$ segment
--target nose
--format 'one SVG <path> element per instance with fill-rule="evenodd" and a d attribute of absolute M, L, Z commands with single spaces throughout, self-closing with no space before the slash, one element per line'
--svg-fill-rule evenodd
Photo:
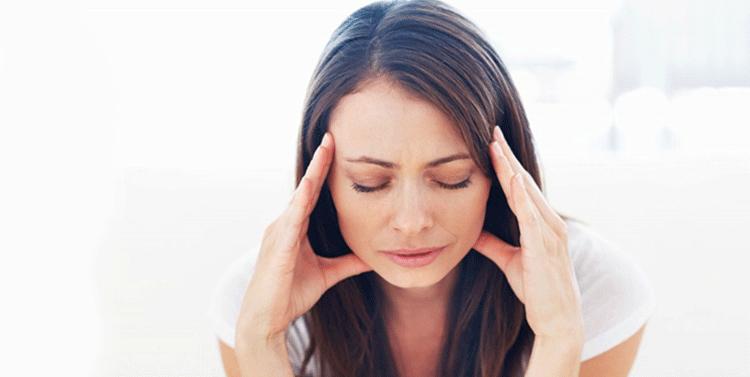
<path fill-rule="evenodd" d="M 419 185 L 406 183 L 397 194 L 394 203 L 392 222 L 392 228 L 406 235 L 415 235 L 426 229 L 428 229 L 433 226 L 433 219 L 431 214 L 427 196 L 421 191 Z"/>

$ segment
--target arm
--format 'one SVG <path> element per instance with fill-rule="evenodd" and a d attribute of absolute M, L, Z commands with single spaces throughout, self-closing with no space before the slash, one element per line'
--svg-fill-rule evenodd
<path fill-rule="evenodd" d="M 225 374 L 228 377 L 241 377 L 238 364 L 234 349 L 219 339 L 218 341 L 219 345 L 220 354 Z"/>
<path fill-rule="evenodd" d="M 254 377 L 258 376 L 267 377 L 295 377 L 290 364 L 284 336 L 282 335 L 276 337 L 264 339 L 259 339 L 243 341 L 238 339 L 236 347 L 236 355 L 238 367 L 241 377 Z"/>
<path fill-rule="evenodd" d="M 579 377 L 580 359 L 583 345 L 583 341 L 578 339 L 574 340 L 562 339 L 552 339 L 541 337 L 535 338 L 526 372 L 524 377 L 541 377 L 546 376 Z"/>
<path fill-rule="evenodd" d="M 573 357 L 570 346 L 566 347 L 563 341 L 559 345 L 554 342 L 546 342 L 540 338 L 535 339 L 534 345 L 525 376 L 564 375 L 583 377 L 608 376 L 627 377 L 632 367 L 645 329 L 645 323 L 634 335 L 606 352 L 580 363 L 580 353 Z"/>
<path fill-rule="evenodd" d="M 526 377 L 578 377 L 584 340 L 581 295 L 568 246 L 567 224 L 549 204 L 533 177 L 515 156 L 511 147 L 505 139 L 498 125 L 493 130 L 493 140 L 489 146 L 491 160 L 508 203 L 518 220 L 520 246 L 510 243 L 487 231 L 482 231 L 473 248 L 493 261 L 507 277 L 508 283 L 519 300 L 525 306 L 527 323 L 535 335 L 534 344 L 526 370 Z"/>
<path fill-rule="evenodd" d="M 636 333 L 626 340 L 616 346 L 605 352 L 585 361 L 581 364 L 580 377 L 612 376 L 613 377 L 626 377 L 630 372 L 632 366 L 633 366 L 645 327 L 645 323 Z"/>

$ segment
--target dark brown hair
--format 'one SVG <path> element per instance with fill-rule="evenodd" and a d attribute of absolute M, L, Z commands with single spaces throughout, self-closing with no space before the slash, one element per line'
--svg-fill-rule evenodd
<path fill-rule="evenodd" d="M 417 0 L 376 2 L 355 11 L 333 33 L 320 58 L 308 88 L 299 138 L 296 172 L 296 185 L 300 182 L 315 150 L 328 128 L 330 114 L 342 97 L 358 90 L 375 78 L 390 80 L 414 95 L 433 104 L 453 120 L 464 140 L 474 161 L 492 181 L 484 222 L 485 230 L 514 245 L 519 246 L 519 230 L 517 220 L 508 205 L 489 158 L 487 147 L 492 139 L 492 127 L 498 123 L 514 153 L 539 186 L 543 187 L 527 117 L 504 63 L 476 25 L 442 2 Z M 445 377 L 475 376 L 479 377 L 522 376 L 535 337 L 527 322 L 524 307 L 514 294 L 504 275 L 493 262 L 472 249 L 459 264 L 459 276 L 452 292 L 438 372 Z M 302 371 L 317 355 L 319 372 L 324 376 L 398 376 L 387 338 L 383 314 L 383 294 L 371 271 L 344 280 L 327 291 L 304 317 L 310 336 L 310 343 L 305 353 Z M 351 252 L 340 233 L 336 212 L 329 189 L 324 185 L 309 221 L 308 237 L 316 254 L 328 257 L 337 257 Z"/>

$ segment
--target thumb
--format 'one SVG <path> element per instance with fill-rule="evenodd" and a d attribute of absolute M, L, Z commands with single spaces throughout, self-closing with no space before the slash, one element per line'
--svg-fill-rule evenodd
<path fill-rule="evenodd" d="M 494 235 L 486 231 L 482 231 L 474 245 L 473 248 L 491 260 L 505 272 L 507 265 L 513 256 L 520 251 L 520 247 L 513 246 Z"/>
<path fill-rule="evenodd" d="M 326 290 L 346 278 L 372 270 L 372 268 L 363 261 L 354 253 L 350 253 L 342 256 L 333 258 L 319 257 L 325 278 L 326 286 Z"/>

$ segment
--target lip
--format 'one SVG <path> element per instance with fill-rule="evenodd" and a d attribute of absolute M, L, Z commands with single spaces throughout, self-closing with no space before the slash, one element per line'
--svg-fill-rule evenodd
<path fill-rule="evenodd" d="M 441 247 L 435 248 L 411 249 L 404 249 L 384 251 L 389 258 L 395 263 L 407 268 L 415 268 L 425 266 L 433 262 L 442 251 L 444 250 L 445 246 Z"/>
<path fill-rule="evenodd" d="M 426 248 L 410 249 L 403 249 L 387 250 L 383 250 L 383 252 L 391 254 L 408 255 L 419 254 L 423 254 L 429 252 L 438 250 L 443 248 L 445 246 L 441 246 L 439 247 Z"/>

